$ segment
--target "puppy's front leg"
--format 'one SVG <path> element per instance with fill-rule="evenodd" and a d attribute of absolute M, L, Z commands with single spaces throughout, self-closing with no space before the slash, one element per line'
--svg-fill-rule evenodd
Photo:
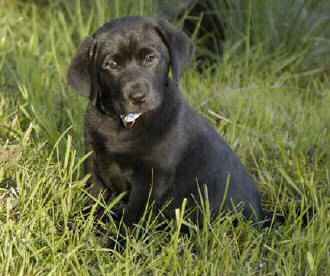
<path fill-rule="evenodd" d="M 144 175 L 134 175 L 132 178 L 132 183 L 128 203 L 124 211 L 124 221 L 126 225 L 130 227 L 139 222 L 139 221 L 142 216 L 146 206 L 148 200 L 150 189 L 150 179 Z"/>
<path fill-rule="evenodd" d="M 171 191 L 171 181 L 173 177 L 173 174 L 163 172 L 158 169 L 157 173 L 138 173 L 134 172 L 130 180 L 131 186 L 128 201 L 123 211 L 123 218 L 126 225 L 130 227 L 138 223 L 142 216 L 145 210 L 147 204 L 153 205 L 154 216 L 164 206 L 163 205 L 167 203 L 167 196 Z"/>
<path fill-rule="evenodd" d="M 87 184 L 87 188 L 88 192 L 92 197 L 88 199 L 87 204 L 87 205 L 91 205 L 95 203 L 95 199 L 97 199 L 101 194 L 101 196 L 106 202 L 110 195 L 110 191 L 102 182 L 98 174 L 98 171 L 96 165 L 95 159 L 95 155 L 93 152 L 92 155 L 86 160 L 85 165 L 85 169 L 86 173 L 90 173 L 92 177 L 88 180 Z"/>

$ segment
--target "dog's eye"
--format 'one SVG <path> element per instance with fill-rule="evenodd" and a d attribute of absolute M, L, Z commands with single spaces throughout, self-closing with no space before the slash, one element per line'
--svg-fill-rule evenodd
<path fill-rule="evenodd" d="M 107 70 L 110 69 L 117 69 L 119 66 L 118 62 L 117 62 L 113 60 L 108 60 L 110 61 L 106 61 L 104 64 L 103 68 Z"/>
<path fill-rule="evenodd" d="M 146 55 L 144 61 L 146 62 L 144 63 L 149 63 L 155 60 L 156 56 L 152 54 L 147 54 L 149 55 Z"/>

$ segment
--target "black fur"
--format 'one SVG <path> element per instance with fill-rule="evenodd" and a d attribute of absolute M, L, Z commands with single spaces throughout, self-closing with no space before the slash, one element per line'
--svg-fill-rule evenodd
<path fill-rule="evenodd" d="M 106 24 L 90 37 L 85 40 L 71 63 L 68 74 L 68 83 L 80 93 L 91 99 L 85 115 L 85 138 L 87 149 L 94 151 L 87 163 L 87 170 L 92 175 L 90 192 L 96 197 L 101 192 L 105 199 L 110 199 L 124 191 L 129 191 L 128 196 L 122 204 L 123 208 L 119 212 L 125 211 L 124 220 L 129 225 L 136 223 L 142 215 L 149 196 L 155 211 L 159 210 L 167 203 L 164 213 L 169 218 L 175 217 L 175 208 L 180 208 L 184 198 L 188 199 L 188 208 L 192 208 L 200 203 L 199 189 L 204 195 L 204 184 L 207 188 L 211 214 L 218 214 L 221 206 L 224 212 L 239 206 L 245 217 L 257 222 L 262 216 L 259 192 L 252 178 L 245 169 L 239 159 L 224 140 L 204 118 L 195 112 L 185 99 L 177 84 L 179 78 L 192 61 L 194 50 L 193 42 L 181 31 L 177 30 L 166 21 L 137 16 L 117 18 Z M 120 115 L 132 112 L 141 114 L 132 128 L 124 128 L 120 120 Z M 198 212 L 192 212 L 190 219 L 198 223 Z M 143 95 L 143 101 L 136 102 L 131 99 L 137 96 Z M 174 81 L 168 76 L 171 67 Z"/>

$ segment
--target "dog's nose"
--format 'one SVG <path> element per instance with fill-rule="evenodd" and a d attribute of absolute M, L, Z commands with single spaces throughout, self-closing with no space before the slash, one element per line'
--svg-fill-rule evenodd
<path fill-rule="evenodd" d="M 135 91 L 131 93 L 130 92 L 129 98 L 133 104 L 141 104 L 145 102 L 146 100 L 146 93 L 143 91 Z"/>

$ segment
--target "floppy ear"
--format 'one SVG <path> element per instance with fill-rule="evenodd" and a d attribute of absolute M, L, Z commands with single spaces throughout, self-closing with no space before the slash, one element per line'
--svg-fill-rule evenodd
<path fill-rule="evenodd" d="M 169 51 L 170 55 L 173 75 L 174 80 L 178 85 L 179 79 L 183 72 L 187 69 L 191 62 L 193 58 L 195 50 L 194 44 L 192 40 L 182 31 L 175 29 L 170 23 L 165 20 L 161 20 L 157 21 L 157 24 L 156 28 L 161 36 Z"/>
<path fill-rule="evenodd" d="M 98 92 L 98 86 L 94 68 L 95 67 L 96 53 L 96 46 L 97 46 L 92 37 L 88 36 L 82 43 L 77 52 L 75 56 L 72 60 L 67 74 L 67 81 L 69 85 L 81 95 L 90 98 L 91 102 L 95 105 Z"/>

